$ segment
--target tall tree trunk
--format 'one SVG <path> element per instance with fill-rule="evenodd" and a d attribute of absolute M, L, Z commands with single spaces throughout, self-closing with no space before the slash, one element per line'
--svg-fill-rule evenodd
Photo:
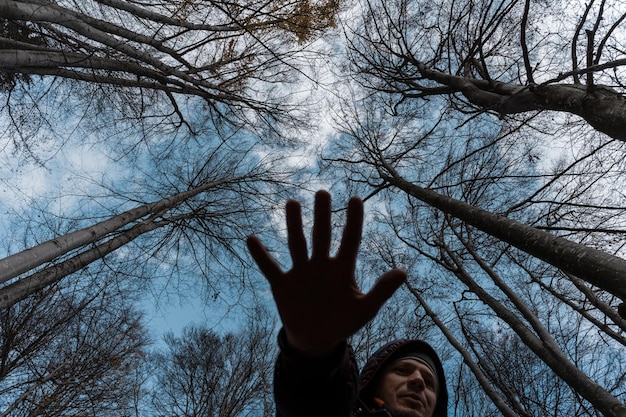
<path fill-rule="evenodd" d="M 78 248 L 97 243 L 100 239 L 113 234 L 118 234 L 109 240 L 57 264 L 53 265 L 0 289 L 0 309 L 11 305 L 30 294 L 51 284 L 99 259 L 121 247 L 143 234 L 171 223 L 171 219 L 167 220 L 161 219 L 166 211 L 178 206 L 192 197 L 224 184 L 241 180 L 241 176 L 213 182 L 210 182 L 161 200 L 132 209 L 97 224 L 46 242 L 0 260 L 0 282 L 4 282 L 40 265 L 53 260 Z M 122 230 L 123 227 L 148 215 L 151 217 L 126 230 Z"/>
<path fill-rule="evenodd" d="M 0 260 L 0 283 L 4 282 L 67 253 L 72 250 L 94 242 L 149 214 L 159 213 L 175 207 L 190 198 L 214 187 L 243 179 L 238 177 L 206 183 L 197 187 L 158 201 L 140 206 L 113 217 L 107 220 L 88 227 L 48 241 Z"/>
<path fill-rule="evenodd" d="M 548 233 L 505 217 L 499 216 L 479 208 L 418 186 L 404 179 L 392 168 L 387 165 L 388 174 L 381 172 L 381 177 L 385 180 L 408 194 L 469 224 L 484 232 L 516 247 L 568 273 L 578 277 L 626 301 L 626 260 L 566 239 L 554 236 Z"/>
<path fill-rule="evenodd" d="M 64 261 L 46 268 L 0 289 L 0 309 L 8 307 L 27 297 L 29 295 L 48 286 L 102 258 L 125 245 L 141 235 L 170 223 L 168 222 L 161 222 L 147 221 L 139 224 L 111 239 Z"/>
<path fill-rule="evenodd" d="M 425 312 L 433 321 L 453 347 L 461 354 L 464 362 L 475 376 L 480 385 L 486 394 L 492 401 L 504 417 L 531 417 L 526 413 L 522 414 L 523 412 L 520 407 L 516 407 L 517 412 L 511 409 L 506 402 L 492 386 L 478 364 L 474 360 L 471 355 L 454 336 L 442 321 L 430 307 L 421 295 L 410 283 L 406 282 L 405 284 L 409 291 L 417 300 L 420 305 L 424 308 Z"/>
<path fill-rule="evenodd" d="M 442 84 L 451 88 L 450 92 L 460 92 L 472 104 L 488 111 L 494 111 L 502 115 L 517 114 L 532 111 L 550 110 L 570 113 L 580 116 L 593 128 L 611 137 L 626 142 L 626 99 L 623 95 L 612 89 L 601 85 L 588 86 L 581 84 L 556 84 L 520 85 L 491 80 L 474 79 L 445 73 L 429 69 L 422 63 L 418 61 L 417 66 L 424 77 Z M 625 64 L 626 60 L 621 60 L 611 63 L 616 66 Z"/>

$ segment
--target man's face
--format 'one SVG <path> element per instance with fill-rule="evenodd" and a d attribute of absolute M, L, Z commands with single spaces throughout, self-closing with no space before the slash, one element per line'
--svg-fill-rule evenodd
<path fill-rule="evenodd" d="M 396 417 L 432 417 L 436 403 L 437 392 L 436 377 L 426 364 L 415 359 L 405 358 L 394 361 L 383 370 L 374 395 L 385 402 L 385 407 Z"/>

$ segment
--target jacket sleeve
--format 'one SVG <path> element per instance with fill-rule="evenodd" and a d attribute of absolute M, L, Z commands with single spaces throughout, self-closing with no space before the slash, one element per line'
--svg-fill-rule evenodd
<path fill-rule="evenodd" d="M 276 416 L 281 417 L 350 417 L 357 398 L 358 390 L 358 372 L 353 352 L 350 346 L 344 342 L 331 356 L 321 359 L 308 357 L 290 349 L 286 342 L 284 331 L 280 331 L 278 339 L 280 351 L 276 364 L 274 378 L 274 393 L 276 404 Z"/>

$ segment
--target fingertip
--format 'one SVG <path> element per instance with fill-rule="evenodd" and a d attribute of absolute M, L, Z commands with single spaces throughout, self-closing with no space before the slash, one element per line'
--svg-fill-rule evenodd
<path fill-rule="evenodd" d="M 307 258 L 307 244 L 303 229 L 300 203 L 295 200 L 289 200 L 286 204 L 286 216 L 287 234 L 288 246 L 294 266 L 306 262 Z"/>
<path fill-rule="evenodd" d="M 405 281 L 406 281 L 408 275 L 406 270 L 402 268 L 395 268 L 388 272 L 391 274 L 396 275 L 399 279 L 401 278 L 403 283 Z"/>
<path fill-rule="evenodd" d="M 298 201 L 293 199 L 289 199 L 285 204 L 286 211 L 287 210 L 300 210 L 301 205 L 300 204 Z"/>
<path fill-rule="evenodd" d="M 280 274 L 281 270 L 278 264 L 269 253 L 265 246 L 257 236 L 251 235 L 246 240 L 247 247 L 252 257 L 264 276 L 271 282 Z"/>
<path fill-rule="evenodd" d="M 252 247 L 250 246 L 255 246 L 260 242 L 257 236 L 253 235 L 249 235 L 246 239 L 246 244 L 249 250 Z"/>
<path fill-rule="evenodd" d="M 354 196 L 349 199 L 348 204 L 348 210 L 347 212 L 348 220 L 355 218 L 360 218 L 361 222 L 364 214 L 364 206 L 363 202 L 361 198 L 357 196 Z"/>
<path fill-rule="evenodd" d="M 364 213 L 362 200 L 358 197 L 353 197 L 349 199 L 346 220 L 346 225 L 343 233 L 342 240 L 337 257 L 351 259 L 353 263 L 355 263 L 362 236 L 363 222 Z"/>
<path fill-rule="evenodd" d="M 389 281 L 388 285 L 393 288 L 394 292 L 401 286 L 406 282 L 407 277 L 407 273 L 404 269 L 396 268 L 390 271 L 380 278 Z"/>
<path fill-rule="evenodd" d="M 318 199 L 325 199 L 330 200 L 331 198 L 331 194 L 326 190 L 321 189 L 323 190 L 318 190 L 315 195 L 315 198 Z"/>
<path fill-rule="evenodd" d="M 348 201 L 349 206 L 356 205 L 362 205 L 363 203 L 362 199 L 360 197 L 356 196 L 352 196 L 351 198 L 350 196 L 349 203 Z"/>
<path fill-rule="evenodd" d="M 289 234 L 302 228 L 301 206 L 299 202 L 295 200 L 288 200 L 285 205 L 286 223 Z"/>
<path fill-rule="evenodd" d="M 330 212 L 331 210 L 332 199 L 331 195 L 328 191 L 324 190 L 318 190 L 315 195 L 314 208 L 314 212 L 319 213 L 323 213 Z"/>
<path fill-rule="evenodd" d="M 314 222 L 312 234 L 312 258 L 323 258 L 328 257 L 330 248 L 332 231 L 331 224 L 331 194 L 324 190 L 320 190 L 315 194 L 314 215 Z"/>
<path fill-rule="evenodd" d="M 407 273 L 403 269 L 395 268 L 382 275 L 375 284 L 368 295 L 371 295 L 375 302 L 381 306 L 398 290 L 398 288 L 404 284 L 407 278 Z"/>
<path fill-rule="evenodd" d="M 254 259 L 257 264 L 259 263 L 259 258 L 267 254 L 267 250 L 261 241 L 256 235 L 251 235 L 246 238 L 246 243 L 248 250 Z"/>

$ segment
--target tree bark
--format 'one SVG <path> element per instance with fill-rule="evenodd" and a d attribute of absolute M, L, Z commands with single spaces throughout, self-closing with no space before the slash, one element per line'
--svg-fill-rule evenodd
<path fill-rule="evenodd" d="M 454 274 L 482 301 L 493 310 L 495 314 L 508 324 L 528 347 L 562 379 L 578 393 L 606 416 L 615 417 L 623 417 L 626 413 L 626 405 L 576 367 L 565 355 L 558 344 L 526 304 L 512 291 L 499 278 L 492 270 L 487 270 L 485 263 L 481 261 L 481 267 L 494 279 L 494 283 L 498 286 L 532 326 L 532 330 L 528 327 L 508 308 L 491 295 L 473 279 L 467 271 L 463 268 L 462 263 L 449 248 L 444 247 L 453 265 L 448 265 L 453 269 Z"/>
<path fill-rule="evenodd" d="M 607 87 L 599 85 L 589 86 L 578 84 L 542 84 L 525 86 L 490 80 L 476 79 L 453 75 L 429 69 L 422 62 L 416 62 L 421 75 L 430 80 L 443 84 L 462 94 L 472 104 L 487 111 L 494 111 L 502 115 L 517 114 L 526 112 L 547 110 L 571 113 L 579 116 L 595 129 L 621 141 L 626 141 L 626 100 L 623 95 Z"/>
<path fill-rule="evenodd" d="M 255 91 L 245 88 L 251 83 L 263 83 L 268 85 L 287 80 L 291 59 L 300 47 L 294 37 L 311 36 L 331 24 L 312 20 L 303 21 L 294 2 L 286 2 L 286 7 L 273 6 L 271 1 L 261 5 L 232 5 L 243 8 L 242 14 L 232 11 L 227 3 L 207 2 L 196 6 L 212 8 L 207 16 L 200 12 L 187 17 L 184 12 L 167 16 L 167 7 L 154 4 L 139 6 L 116 0 L 92 0 L 95 4 L 77 2 L 73 5 L 47 0 L 0 0 L 0 17 L 27 29 L 36 37 L 15 39 L 7 32 L 0 39 L 0 71 L 8 74 L 53 76 L 92 83 L 107 84 L 122 88 L 138 88 L 165 92 L 174 107 L 178 106 L 174 94 L 192 95 L 204 99 L 210 107 L 223 117 L 221 103 L 232 109 L 231 121 L 248 120 L 248 111 L 266 116 L 273 120 L 282 119 L 292 122 L 286 97 L 259 98 Z M 276 38 L 287 34 L 284 42 L 275 42 Z M 109 20 L 106 13 L 114 13 L 118 18 Z M 136 26 L 127 23 L 136 20 Z"/>
<path fill-rule="evenodd" d="M 170 223 L 168 222 L 158 222 L 150 221 L 141 223 L 111 239 L 64 261 L 46 268 L 7 286 L 0 289 L 0 309 L 8 307 L 27 297 L 27 296 L 52 284 L 73 273 L 78 271 L 93 262 L 104 257 L 125 245 L 141 235 L 162 226 Z"/>
<path fill-rule="evenodd" d="M 91 226 L 48 241 L 0 260 L 0 283 L 4 282 L 40 265 L 53 260 L 60 256 L 80 247 L 96 242 L 100 239 L 149 214 L 159 213 L 177 206 L 190 198 L 217 186 L 241 180 L 241 176 L 228 179 L 207 183 L 192 189 L 179 193 L 167 198 L 132 209 L 104 221 Z"/>
<path fill-rule="evenodd" d="M 626 260 L 563 238 L 557 237 L 545 232 L 505 217 L 499 216 L 479 208 L 418 186 L 406 180 L 391 168 L 387 167 L 393 174 L 380 173 L 383 179 L 414 197 L 473 226 L 482 231 L 514 246 L 568 273 L 578 277 L 626 301 Z"/>

